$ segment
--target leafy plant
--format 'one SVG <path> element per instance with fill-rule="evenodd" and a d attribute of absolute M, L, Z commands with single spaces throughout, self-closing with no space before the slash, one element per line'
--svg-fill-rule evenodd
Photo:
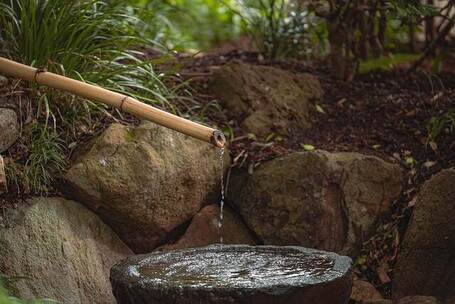
<path fill-rule="evenodd" d="M 237 0 L 237 12 L 243 19 L 247 27 L 246 31 L 250 34 L 260 51 L 264 53 L 271 60 L 302 55 L 305 50 L 310 45 L 306 43 L 310 36 L 307 35 L 311 17 L 308 11 L 302 6 L 293 1 L 283 0 Z"/>
<path fill-rule="evenodd" d="M 146 26 L 144 33 L 146 37 L 150 37 L 146 29 L 159 27 L 160 36 L 154 39 L 160 41 L 173 49 L 182 50 L 207 50 L 226 41 L 230 41 L 239 38 L 242 33 L 241 18 L 228 8 L 223 1 L 217 0 L 130 0 L 129 2 L 141 7 L 139 14 L 141 18 Z M 231 4 L 234 0 L 223 0 Z"/>
<path fill-rule="evenodd" d="M 432 141 L 436 141 L 440 135 L 442 131 L 446 128 L 452 133 L 455 129 L 455 109 L 452 109 L 438 117 L 432 117 L 429 124 L 427 130 L 428 128 L 429 139 Z"/>
<path fill-rule="evenodd" d="M 13 58 L 26 64 L 46 68 L 50 71 L 65 75 L 135 97 L 143 101 L 177 113 L 181 109 L 194 109 L 191 98 L 181 98 L 178 92 L 182 89 L 181 84 L 173 79 L 175 70 L 170 67 L 169 72 L 156 71 L 156 65 L 167 63 L 172 68 L 172 56 L 166 55 L 165 48 L 160 46 L 156 41 L 140 37 L 141 23 L 136 7 L 130 6 L 125 10 L 122 1 L 85 0 L 79 1 L 53 0 L 0 0 L 0 36 L 4 39 Z M 33 118 L 37 125 L 25 141 L 28 154 L 20 160 L 25 166 L 25 184 L 29 184 L 33 191 L 43 192 L 52 183 L 51 170 L 62 170 L 65 164 L 65 146 L 67 142 L 73 142 L 94 124 L 93 118 L 103 116 L 107 111 L 105 106 L 50 89 L 32 85 L 33 97 L 31 106 Z M 162 56 L 155 60 L 142 59 L 148 57 L 142 50 L 153 46 Z M 173 86 L 166 85 L 172 80 Z"/>

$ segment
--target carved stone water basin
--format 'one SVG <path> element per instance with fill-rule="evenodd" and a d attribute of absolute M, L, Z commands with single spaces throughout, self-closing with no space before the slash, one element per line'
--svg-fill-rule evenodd
<path fill-rule="evenodd" d="M 111 281 L 114 294 L 119 304 L 153 304 L 158 303 L 162 304 L 231 303 L 292 304 L 296 303 L 321 304 L 331 303 L 335 304 L 347 303 L 351 292 L 351 259 L 332 253 L 299 247 L 252 246 L 236 245 L 214 245 L 206 247 L 167 252 L 162 252 L 133 256 L 115 265 L 111 270 Z"/>

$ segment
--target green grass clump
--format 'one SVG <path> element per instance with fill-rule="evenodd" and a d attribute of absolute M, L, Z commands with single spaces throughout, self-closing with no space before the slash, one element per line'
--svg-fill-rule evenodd
<path fill-rule="evenodd" d="M 298 4 L 294 1 L 284 0 L 235 0 L 236 5 L 230 7 L 240 15 L 245 25 L 246 31 L 250 36 L 259 50 L 270 60 L 301 57 L 306 50 L 310 49 L 308 42 L 310 38 L 309 36 L 310 18 L 311 20 L 310 12 L 302 5 Z"/>
<path fill-rule="evenodd" d="M 436 141 L 441 135 L 444 129 L 446 129 L 447 133 L 452 133 L 455 129 L 455 109 L 451 109 L 439 116 L 432 117 L 427 127 L 429 139 L 431 141 Z"/>
<path fill-rule="evenodd" d="M 365 74 L 370 72 L 379 70 L 390 71 L 395 67 L 400 64 L 412 63 L 420 57 L 416 54 L 403 54 L 398 53 L 393 55 L 377 58 L 369 59 L 365 61 L 360 62 L 359 71 L 360 74 Z"/>
<path fill-rule="evenodd" d="M 132 96 L 144 102 L 178 113 L 180 108 L 195 109 L 192 98 L 181 98 L 178 93 L 182 88 L 175 80 L 173 86 L 167 85 L 176 70 L 156 72 L 156 65 L 165 63 L 170 66 L 171 55 L 154 40 L 140 37 L 144 24 L 139 17 L 138 8 L 124 5 L 122 1 L 83 0 L 79 1 L 55 0 L 0 0 L 0 36 L 7 46 L 11 57 L 20 62 L 101 86 L 111 90 Z M 42 193 L 52 185 L 53 170 L 60 171 L 65 167 L 67 155 L 65 147 L 78 141 L 79 137 L 99 126 L 99 121 L 107 115 L 111 117 L 113 113 L 106 106 L 47 88 L 32 85 L 28 88 L 32 91 L 28 117 L 32 122 L 21 138 L 21 144 L 26 151 L 18 161 L 24 166 L 22 184 L 30 186 L 30 191 Z M 143 59 L 147 56 L 141 51 L 151 46 L 163 56 L 155 60 Z"/>

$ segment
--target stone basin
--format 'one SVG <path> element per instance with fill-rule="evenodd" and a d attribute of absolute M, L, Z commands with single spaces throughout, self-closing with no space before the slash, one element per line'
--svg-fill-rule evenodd
<path fill-rule="evenodd" d="M 291 304 L 295 303 L 322 304 L 331 303 L 335 304 L 348 303 L 352 285 L 351 272 L 352 262 L 350 258 L 333 253 L 300 247 L 253 246 L 239 245 L 211 245 L 213 246 L 167 252 L 158 252 L 130 257 L 111 268 L 111 282 L 114 294 L 119 304 L 127 304 L 158 303 L 162 304 L 231 303 Z"/>

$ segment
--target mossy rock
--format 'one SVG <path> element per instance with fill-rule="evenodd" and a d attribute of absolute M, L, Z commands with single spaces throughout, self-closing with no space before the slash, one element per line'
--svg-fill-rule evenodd
<path fill-rule="evenodd" d="M 92 212 L 76 202 L 56 197 L 52 198 L 45 197 L 41 198 L 33 198 L 24 203 L 17 209 L 12 209 L 7 212 L 6 228 L 0 228 L 0 273 L 6 276 L 8 289 L 16 296 L 25 300 L 39 298 L 48 298 L 64 304 L 83 303 L 109 304 L 115 301 L 112 294 L 109 281 L 109 270 L 112 265 L 122 259 L 132 254 L 131 250 L 119 239 L 117 235 Z"/>
<path fill-rule="evenodd" d="M 232 117 L 239 119 L 242 127 L 246 132 L 252 133 L 260 137 L 265 137 L 272 133 L 287 135 L 292 128 L 306 129 L 311 126 L 310 111 L 314 107 L 314 103 L 322 99 L 323 93 L 321 86 L 317 78 L 310 74 L 296 74 L 274 67 L 248 64 L 236 61 L 222 67 L 214 73 L 211 89 Z"/>
<path fill-rule="evenodd" d="M 204 205 L 218 200 L 220 192 L 219 186 L 222 167 L 219 154 L 219 150 L 208 144 L 152 123 L 145 123 L 137 127 L 129 127 L 118 124 L 111 125 L 104 133 L 99 136 L 83 155 L 79 155 L 63 179 L 61 189 L 68 196 L 83 203 L 102 217 L 136 253 L 149 252 L 174 236 Z"/>
<path fill-rule="evenodd" d="M 310 152 L 297 152 L 281 158 L 274 159 L 263 164 L 251 175 L 244 173 L 232 176 L 228 196 L 229 201 L 240 213 L 245 222 L 265 245 L 297 245 L 350 254 L 354 254 L 362 241 L 371 233 L 375 223 L 388 210 L 391 203 L 400 193 L 402 172 L 398 166 L 386 162 L 378 158 L 357 153 L 331 153 L 323 151 L 314 151 Z"/>
<path fill-rule="evenodd" d="M 400 248 L 394 274 L 393 289 L 393 296 L 397 298 L 414 295 L 434 296 L 440 298 L 455 301 L 455 186 L 455 169 L 448 169 L 442 171 L 427 181 L 418 194 L 412 217 Z"/>

